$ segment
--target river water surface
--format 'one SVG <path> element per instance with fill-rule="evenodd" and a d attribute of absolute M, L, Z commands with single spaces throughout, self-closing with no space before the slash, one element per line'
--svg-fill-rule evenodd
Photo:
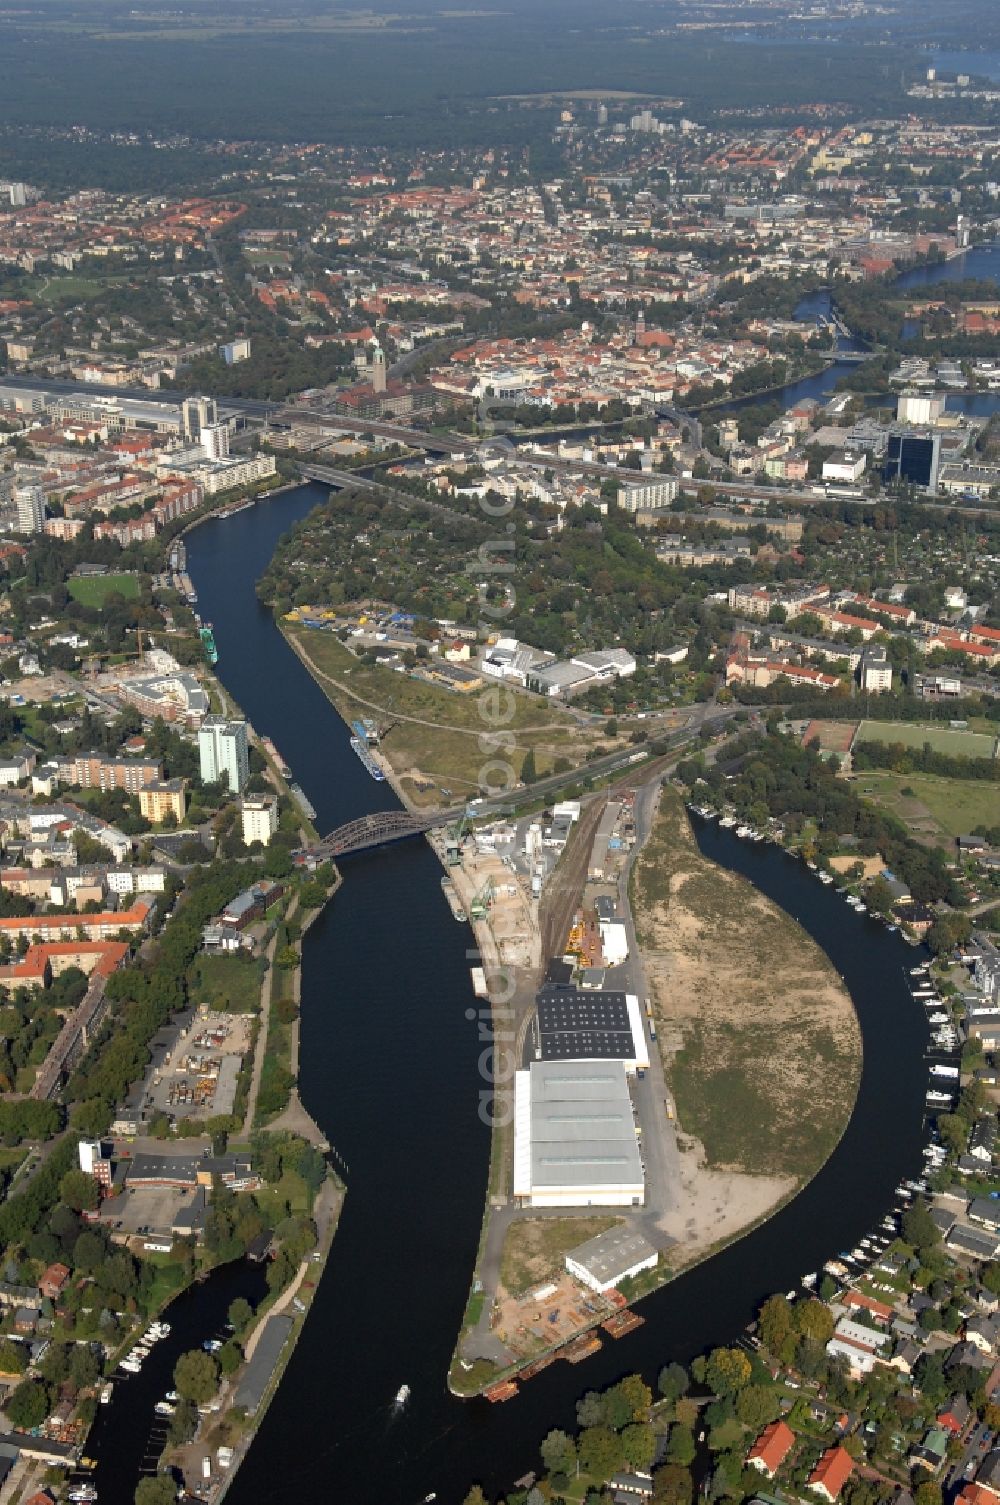
<path fill-rule="evenodd" d="M 538 1462 L 538 1444 L 550 1426 L 572 1426 L 577 1396 L 639 1369 L 651 1380 L 662 1365 L 732 1338 L 750 1321 L 760 1301 L 854 1244 L 886 1213 L 896 1184 L 920 1166 L 927 1034 L 922 1012 L 910 999 L 904 971 L 917 954 L 874 922 L 858 917 L 795 862 L 774 848 L 747 844 L 711 824 L 696 832 L 705 855 L 742 874 L 796 917 L 831 957 L 854 997 L 864 1036 L 864 1068 L 855 1114 L 837 1150 L 819 1175 L 791 1204 L 746 1239 L 642 1303 L 645 1326 L 577 1367 L 553 1364 L 506 1406 L 457 1401 L 445 1384 L 478 1241 L 488 1169 L 489 1133 L 478 1117 L 480 1049 L 469 976 L 471 932 L 453 920 L 440 888 L 440 867 L 422 840 L 344 862 L 344 886 L 304 940 L 301 1087 L 304 1102 L 349 1166 L 349 1193 L 324 1277 L 285 1377 L 227 1497 L 235 1505 L 262 1505 L 304 1493 L 390 1505 L 415 1505 L 433 1490 L 443 1502 L 461 1501 L 474 1479 L 497 1493 Z M 321 831 L 395 800 L 389 786 L 372 783 L 350 750 L 347 729 L 255 599 L 254 586 L 282 533 L 323 498 L 319 487 L 301 487 L 225 520 L 207 522 L 189 536 L 189 566 L 204 617 L 214 623 L 221 679 L 261 734 L 271 735 L 316 808 Z M 101 1490 L 102 1505 L 131 1505 L 122 1475 Z M 414 1393 L 404 1414 L 393 1415 L 392 1397 L 405 1380 Z"/>

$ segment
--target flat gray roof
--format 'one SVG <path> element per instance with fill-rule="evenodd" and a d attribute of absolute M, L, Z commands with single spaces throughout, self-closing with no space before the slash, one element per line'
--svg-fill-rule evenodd
<path fill-rule="evenodd" d="M 244 1407 L 251 1415 L 257 1410 L 276 1367 L 282 1350 L 291 1330 L 294 1318 L 279 1313 L 268 1318 L 236 1394 L 235 1405 Z"/>
<path fill-rule="evenodd" d="M 643 1173 L 626 1073 L 622 1062 L 541 1062 L 530 1064 L 530 1170 L 532 1186 L 539 1188 L 549 1186 L 642 1185 Z"/>
<path fill-rule="evenodd" d="M 657 1251 L 641 1234 L 626 1227 L 616 1227 L 596 1236 L 569 1252 L 566 1257 L 585 1268 L 602 1283 L 607 1283 L 651 1257 L 657 1255 Z"/>

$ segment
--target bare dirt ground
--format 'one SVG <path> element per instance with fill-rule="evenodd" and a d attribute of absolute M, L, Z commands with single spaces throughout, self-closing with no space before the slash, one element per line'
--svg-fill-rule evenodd
<path fill-rule="evenodd" d="M 725 871 L 700 856 L 679 798 L 665 789 L 657 820 L 636 868 L 633 899 L 637 929 L 652 990 L 660 1046 L 676 1104 L 680 1131 L 682 1197 L 669 1222 L 687 1259 L 763 1216 L 818 1170 L 838 1141 L 852 1109 L 860 1074 L 862 1040 L 850 997 L 828 960 L 796 923 L 739 876 Z"/>

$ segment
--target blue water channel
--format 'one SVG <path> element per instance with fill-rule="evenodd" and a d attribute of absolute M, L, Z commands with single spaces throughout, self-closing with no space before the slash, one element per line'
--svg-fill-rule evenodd
<path fill-rule="evenodd" d="M 991 280 L 1000 285 L 1000 245 L 1000 241 L 975 247 L 945 262 L 914 267 L 900 274 L 896 286 L 911 290 L 967 279 Z M 775 403 L 786 409 L 808 399 L 826 403 L 835 393 L 838 381 L 858 368 L 848 361 L 832 361 L 823 371 L 768 393 L 753 394 L 714 405 L 703 414 L 706 419 L 729 412 L 738 412 L 749 407 Z M 989 416 L 1000 409 L 1000 392 L 977 393 L 955 392 L 947 395 L 947 409 L 971 416 Z M 828 291 L 819 291 L 804 298 L 796 310 L 796 317 L 803 320 L 830 315 L 831 297 Z M 837 348 L 841 350 L 858 350 L 864 348 L 861 343 L 838 335 Z M 873 401 L 894 406 L 894 397 L 884 396 Z"/>
<path fill-rule="evenodd" d="M 864 1071 L 855 1114 L 837 1151 L 814 1182 L 767 1225 L 643 1303 L 646 1326 L 576 1368 L 552 1365 L 503 1408 L 452 1399 L 444 1384 L 479 1238 L 489 1152 L 489 1133 L 479 1117 L 481 1045 L 469 978 L 471 931 L 454 923 L 440 890 L 440 867 L 422 840 L 346 862 L 345 885 L 305 940 L 301 1085 L 303 1100 L 350 1168 L 350 1192 L 326 1273 L 289 1369 L 228 1499 L 251 1505 L 318 1488 L 403 1505 L 436 1490 L 441 1501 L 461 1500 L 475 1478 L 497 1492 L 538 1462 L 537 1443 L 552 1425 L 572 1425 L 577 1395 L 635 1369 L 650 1377 L 671 1358 L 684 1360 L 745 1327 L 760 1300 L 854 1243 L 884 1215 L 896 1184 L 920 1164 L 927 1029 L 906 988 L 904 969 L 915 953 L 875 923 L 858 917 L 789 858 L 707 825 L 696 832 L 705 855 L 744 875 L 795 917 L 826 951 L 851 990 L 864 1035 Z M 271 735 L 318 812 L 320 829 L 395 803 L 392 790 L 371 780 L 349 748 L 348 729 L 288 647 L 253 591 L 281 535 L 325 497 L 319 487 L 300 487 L 196 530 L 189 538 L 189 564 L 205 619 L 213 621 L 223 682 L 262 734 Z M 173 1335 L 101 1413 L 91 1439 L 103 1505 L 129 1505 L 153 1426 L 152 1407 L 168 1387 L 176 1355 L 216 1328 L 231 1300 L 258 1278 L 239 1265 L 219 1273 L 177 1304 Z M 979 247 L 943 265 L 914 268 L 899 280 L 911 288 L 966 276 L 998 278 L 1000 246 Z M 828 371 L 782 390 L 782 404 L 829 395 L 842 371 L 835 363 Z M 979 415 L 996 410 L 998 394 L 953 394 L 948 404 Z M 402 1416 L 392 1413 L 391 1398 L 404 1380 L 413 1387 L 413 1400 Z"/>
<path fill-rule="evenodd" d="M 577 1396 L 636 1369 L 653 1378 L 661 1365 L 737 1335 L 766 1294 L 789 1287 L 872 1229 L 892 1203 L 894 1187 L 920 1165 L 926 1036 L 923 1014 L 910 998 L 904 971 L 916 954 L 874 922 L 858 917 L 792 859 L 709 826 L 696 832 L 705 855 L 744 875 L 796 917 L 830 956 L 853 996 L 864 1035 L 864 1069 L 855 1113 L 837 1150 L 817 1178 L 784 1210 L 741 1242 L 642 1303 L 645 1326 L 577 1367 L 553 1364 L 504 1407 L 454 1399 L 445 1387 L 448 1364 L 466 1300 L 480 1229 L 488 1170 L 489 1135 L 480 1118 L 480 1043 L 469 976 L 471 932 L 453 920 L 440 888 L 440 868 L 422 839 L 344 862 L 344 885 L 304 942 L 301 1091 L 305 1104 L 349 1166 L 349 1192 L 328 1265 L 289 1368 L 227 1498 L 234 1505 L 260 1505 L 306 1493 L 407 1505 L 434 1491 L 443 1502 L 461 1501 L 473 1479 L 497 1493 L 538 1462 L 538 1444 L 550 1426 L 572 1426 Z M 253 591 L 280 535 L 323 498 L 319 488 L 302 486 L 225 520 L 209 521 L 189 537 L 189 565 L 204 616 L 214 622 L 221 679 L 261 733 L 272 737 L 315 806 L 321 829 L 394 801 L 388 786 L 373 784 L 349 748 L 347 728 L 287 646 Z M 102 1437 L 102 1505 L 131 1505 L 136 1447 L 113 1427 L 113 1406 Z M 136 1378 L 127 1420 L 136 1430 L 162 1391 Z M 186 1301 L 206 1300 L 206 1329 L 218 1319 L 212 1281 Z M 391 1405 L 402 1382 L 412 1385 L 412 1402 L 401 1415 Z M 117 1438 L 123 1466 L 104 1466 Z"/>

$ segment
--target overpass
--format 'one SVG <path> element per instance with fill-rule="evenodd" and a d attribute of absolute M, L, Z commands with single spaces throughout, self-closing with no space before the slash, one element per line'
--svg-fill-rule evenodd
<path fill-rule="evenodd" d="M 344 471 L 333 467 L 306 463 L 299 466 L 300 474 L 304 479 L 326 485 L 336 490 L 352 489 L 366 492 L 388 499 L 404 508 L 416 508 L 438 514 L 453 522 L 464 523 L 481 531 L 485 526 L 485 520 L 471 513 L 464 513 L 444 504 L 415 495 L 374 480 L 369 476 L 360 472 Z"/>
<path fill-rule="evenodd" d="M 408 427 L 404 424 L 369 418 L 362 418 L 323 409 L 298 408 L 286 405 L 273 415 L 273 421 L 290 426 L 315 426 L 357 435 L 372 434 L 406 446 L 440 454 L 450 454 L 454 452 L 472 453 L 478 449 L 481 441 L 464 436 L 448 433 L 438 436 L 420 429 Z"/>

